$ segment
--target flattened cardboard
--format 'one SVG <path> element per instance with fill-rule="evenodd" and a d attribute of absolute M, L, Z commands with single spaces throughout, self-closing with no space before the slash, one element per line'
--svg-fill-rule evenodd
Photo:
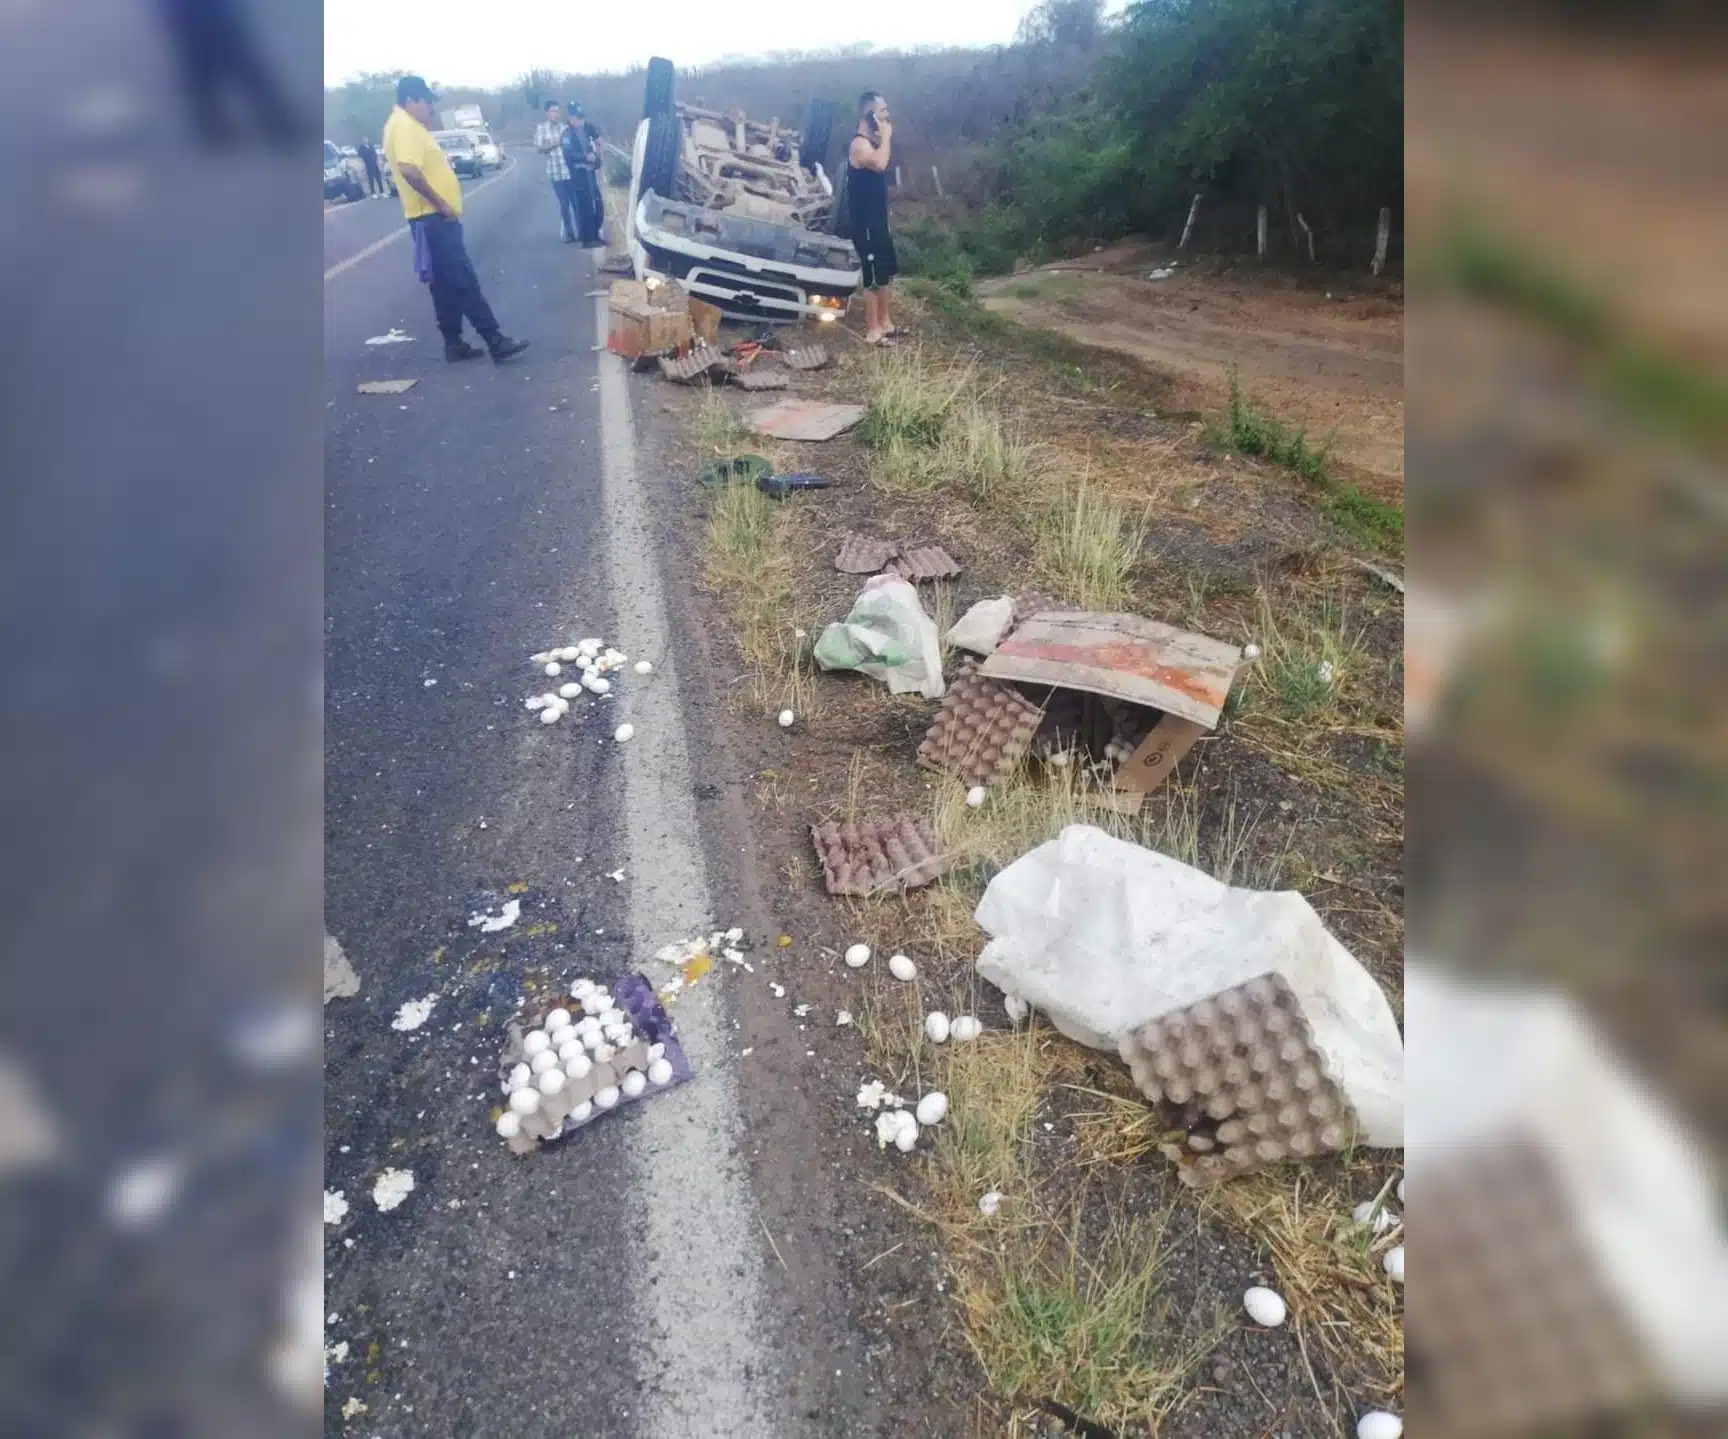
<path fill-rule="evenodd" d="M 792 441 L 820 442 L 833 439 L 859 423 L 866 413 L 864 406 L 822 403 L 814 400 L 793 398 L 755 412 L 750 417 L 750 422 L 758 432 L 775 438 Z"/>
<path fill-rule="evenodd" d="M 1241 651 L 1235 646 L 1132 615 L 1079 612 L 1033 614 L 1011 632 L 980 668 L 990 678 L 1079 690 L 1109 696 L 1187 719 L 1209 731 L 1219 718 L 1241 660 Z"/>

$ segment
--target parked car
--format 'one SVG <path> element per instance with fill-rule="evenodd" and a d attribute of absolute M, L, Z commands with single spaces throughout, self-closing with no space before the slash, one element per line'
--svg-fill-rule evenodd
<path fill-rule="evenodd" d="M 502 166 L 502 149 L 493 139 L 487 131 L 480 129 L 473 129 L 469 131 L 480 154 L 482 163 L 486 168 L 497 169 Z"/>
<path fill-rule="evenodd" d="M 324 156 L 324 199 L 329 200 L 336 199 L 359 200 L 365 193 L 365 174 L 364 165 L 352 150 L 345 151 L 326 139 L 323 144 Z"/>
<path fill-rule="evenodd" d="M 483 164 L 480 151 L 475 143 L 472 132 L 464 130 L 442 130 L 433 133 L 435 141 L 448 157 L 453 171 L 458 175 L 478 176 L 482 172 Z"/>
<path fill-rule="evenodd" d="M 653 273 L 679 278 L 686 289 L 734 316 L 786 322 L 807 318 L 839 319 L 863 277 L 852 244 L 834 232 L 841 227 L 844 200 L 826 171 L 836 109 L 831 102 L 811 101 L 802 132 L 784 131 L 729 114 L 673 102 L 674 65 L 657 56 L 648 67 L 643 118 L 636 132 L 626 234 L 637 279 Z"/>

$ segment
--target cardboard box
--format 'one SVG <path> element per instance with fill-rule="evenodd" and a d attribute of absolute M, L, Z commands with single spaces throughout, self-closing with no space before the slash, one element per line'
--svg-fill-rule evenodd
<path fill-rule="evenodd" d="M 1135 616 L 1078 612 L 1048 612 L 1032 616 L 1014 629 L 980 667 L 981 674 L 1002 681 L 1081 691 L 1138 706 L 1157 717 L 1130 757 L 1118 767 L 1113 782 L 1120 810 L 1131 813 L 1218 720 L 1243 657 L 1238 647 Z"/>
<path fill-rule="evenodd" d="M 634 359 L 646 354 L 674 352 L 690 342 L 694 335 L 689 299 L 683 287 L 670 280 L 651 289 L 645 281 L 619 280 L 613 283 L 609 299 L 610 323 L 607 345 L 612 352 Z"/>

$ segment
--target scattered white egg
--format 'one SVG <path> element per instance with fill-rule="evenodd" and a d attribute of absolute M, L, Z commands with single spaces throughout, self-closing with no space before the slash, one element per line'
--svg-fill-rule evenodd
<path fill-rule="evenodd" d="M 968 790 L 965 799 L 969 808 L 981 808 L 987 800 L 987 791 L 984 786 L 975 786 Z"/>
<path fill-rule="evenodd" d="M 604 646 L 604 641 L 596 638 L 588 638 L 579 642 L 577 647 L 579 655 L 589 657 L 597 655 Z"/>
<path fill-rule="evenodd" d="M 549 1034 L 555 1031 L 570 1025 L 572 1021 L 572 1017 L 568 1009 L 562 1006 L 555 1006 L 546 1015 L 543 1026 Z"/>
<path fill-rule="evenodd" d="M 512 1069 L 506 1081 L 506 1092 L 515 1090 L 530 1082 L 532 1078 L 532 1072 L 530 1066 L 526 1063 L 517 1063 Z"/>
<path fill-rule="evenodd" d="M 562 1069 L 554 1067 L 546 1070 L 538 1076 L 537 1087 L 542 1094 L 549 1096 L 560 1093 L 566 1085 L 566 1076 Z"/>
<path fill-rule="evenodd" d="M 1008 1018 L 1011 1023 L 1017 1026 L 1024 1020 L 1030 1011 L 1030 1007 L 1025 1000 L 1014 994 L 1004 994 L 1004 1007 Z"/>
<path fill-rule="evenodd" d="M 610 692 L 612 687 L 610 681 L 600 677 L 586 678 L 583 682 L 583 687 L 595 694 L 605 694 Z"/>
<path fill-rule="evenodd" d="M 1390 1278 L 1401 1286 L 1404 1282 L 1404 1245 L 1398 1245 L 1388 1251 L 1383 1258 L 1383 1268 Z"/>
<path fill-rule="evenodd" d="M 505 1110 L 498 1118 L 495 1123 L 496 1132 L 504 1139 L 509 1140 L 518 1137 L 521 1131 L 521 1116 L 513 1110 Z"/>
<path fill-rule="evenodd" d="M 946 1094 L 936 1090 L 921 1097 L 916 1108 L 916 1119 L 920 1125 L 931 1126 L 939 1123 L 946 1117 L 948 1110 L 948 1100 Z"/>
<path fill-rule="evenodd" d="M 1288 1315 L 1287 1305 L 1280 1295 L 1270 1289 L 1258 1286 L 1247 1289 L 1243 1297 L 1243 1306 L 1248 1315 L 1255 1323 L 1267 1328 L 1276 1328 L 1283 1324 Z"/>
<path fill-rule="evenodd" d="M 1400 1439 L 1403 1433 L 1403 1422 L 1399 1416 L 1379 1409 L 1365 1414 L 1359 1419 L 1356 1430 L 1358 1439 Z"/>
<path fill-rule="evenodd" d="M 1048 756 L 1047 764 L 1054 768 L 1066 768 L 1070 762 L 1070 755 L 1065 751 L 1058 751 Z"/>
<path fill-rule="evenodd" d="M 541 1030 L 534 1030 L 526 1035 L 523 1042 L 523 1050 L 530 1060 L 536 1055 L 548 1049 L 550 1041 L 547 1035 Z"/>
<path fill-rule="evenodd" d="M 917 974 L 916 964 L 903 954 L 896 954 L 889 960 L 889 971 L 894 978 L 903 982 L 909 982 L 915 979 Z"/>
<path fill-rule="evenodd" d="M 795 715 L 793 710 L 789 709 L 784 709 L 779 713 L 777 721 L 779 726 L 783 728 L 790 728 L 795 722 Z"/>
<path fill-rule="evenodd" d="M 978 1206 L 980 1213 L 987 1217 L 995 1215 L 998 1211 L 1004 1196 L 998 1191 L 992 1190 L 981 1196 L 978 1202 Z"/>
<path fill-rule="evenodd" d="M 593 1062 L 599 1064 L 608 1063 L 616 1054 L 616 1048 L 611 1044 L 603 1041 L 593 1050 Z"/>
<path fill-rule="evenodd" d="M 948 1016 L 944 1013 L 938 1011 L 927 1014 L 924 1023 L 924 1031 L 928 1039 L 933 1043 L 940 1044 L 946 1042 L 950 1034 L 950 1022 Z"/>
<path fill-rule="evenodd" d="M 919 1127 L 916 1119 L 900 1110 L 899 1115 L 903 1121 L 895 1138 L 896 1147 L 902 1152 L 911 1152 L 915 1147 L 918 1139 Z"/>
<path fill-rule="evenodd" d="M 542 724 L 549 725 L 557 723 L 563 718 L 566 712 L 562 702 L 542 709 L 539 714 L 539 719 Z"/>
<path fill-rule="evenodd" d="M 592 1030 L 579 1032 L 583 1044 L 586 1050 L 591 1054 L 597 1051 L 604 1042 L 604 1037 L 597 1028 Z"/>
<path fill-rule="evenodd" d="M 558 697 L 566 701 L 573 700 L 579 697 L 582 692 L 582 685 L 575 683 L 562 685 L 558 692 Z"/>
<path fill-rule="evenodd" d="M 1334 667 L 1331 661 L 1323 660 L 1318 667 L 1317 674 L 1321 683 L 1329 685 L 1334 681 Z"/>
<path fill-rule="evenodd" d="M 548 703 L 548 697 L 544 695 L 531 695 L 524 700 L 524 707 L 530 711 L 536 711 L 544 709 Z"/>
<path fill-rule="evenodd" d="M 616 729 L 614 737 L 617 743 L 624 743 L 629 741 L 635 733 L 633 725 L 627 723 L 621 725 Z"/>
<path fill-rule="evenodd" d="M 1371 1223 L 1374 1234 L 1384 1232 L 1398 1222 L 1396 1214 L 1383 1206 L 1377 1209 L 1374 1201 L 1365 1201 L 1356 1206 L 1352 1213 L 1352 1217 L 1357 1223 Z"/>
<path fill-rule="evenodd" d="M 950 1023 L 950 1038 L 957 1043 L 968 1043 L 978 1038 L 983 1030 L 982 1022 L 973 1016 L 955 1016 Z"/>
<path fill-rule="evenodd" d="M 576 1106 L 571 1112 L 569 1118 L 579 1124 L 585 1122 L 593 1115 L 594 1105 L 592 1101 L 586 1100 Z"/>
<path fill-rule="evenodd" d="M 1251 661 L 1260 658 L 1261 650 L 1257 644 L 1249 643 L 1243 647 L 1242 653 L 1245 660 Z"/>
<path fill-rule="evenodd" d="M 591 1017 L 596 1017 L 611 1008 L 611 997 L 602 990 L 597 990 L 583 1000 L 582 1005 L 585 1015 Z"/>
<path fill-rule="evenodd" d="M 562 666 L 559 662 L 554 661 L 546 664 L 544 668 L 544 672 L 547 677 L 555 678 L 562 673 Z"/>
<path fill-rule="evenodd" d="M 660 1059 L 665 1053 L 665 1043 L 656 1043 L 649 1046 L 647 1053 L 650 1061 Z"/>
<path fill-rule="evenodd" d="M 553 652 L 553 658 L 566 663 L 576 661 L 580 656 L 580 651 L 578 647 L 572 646 L 559 649 Z"/>
<path fill-rule="evenodd" d="M 578 1080 L 585 1078 L 591 1071 L 593 1066 L 587 1054 L 579 1050 L 567 1063 L 562 1066 L 571 1080 Z"/>
<path fill-rule="evenodd" d="M 520 1115 L 532 1114 L 540 1108 L 541 1097 L 537 1087 L 525 1086 L 512 1092 L 509 1099 L 510 1108 Z"/>
<path fill-rule="evenodd" d="M 579 1059 L 586 1065 L 587 1055 L 580 1039 L 572 1032 L 568 1032 L 568 1039 L 557 1049 L 559 1066 L 569 1073 Z"/>
<path fill-rule="evenodd" d="M 656 1086 L 662 1086 L 668 1083 L 672 1077 L 673 1071 L 671 1063 L 663 1057 L 657 1057 L 650 1062 L 647 1072 L 648 1081 Z"/>
<path fill-rule="evenodd" d="M 593 1097 L 593 1102 L 596 1107 L 602 1110 L 608 1110 L 619 1104 L 620 1094 L 619 1088 L 612 1086 L 607 1086 L 596 1093 Z"/>
<path fill-rule="evenodd" d="M 624 1096 L 628 1098 L 637 1098 L 645 1091 L 648 1082 L 646 1077 L 640 1070 L 632 1069 L 626 1073 L 621 1082 L 621 1089 Z"/>
<path fill-rule="evenodd" d="M 533 1075 L 538 1076 L 558 1066 L 558 1058 L 555 1052 L 545 1047 L 536 1052 L 530 1063 L 530 1068 Z"/>
<path fill-rule="evenodd" d="M 634 666 L 635 673 L 639 675 L 646 675 L 651 673 L 653 669 L 652 665 L 649 661 L 643 660 L 637 662 Z"/>
<path fill-rule="evenodd" d="M 871 957 L 871 948 L 867 945 L 861 943 L 853 945 L 846 950 L 844 957 L 847 967 L 858 968 L 868 963 Z"/>

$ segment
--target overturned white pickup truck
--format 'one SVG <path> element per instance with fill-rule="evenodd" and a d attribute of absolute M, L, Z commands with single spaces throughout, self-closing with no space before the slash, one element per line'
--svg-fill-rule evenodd
<path fill-rule="evenodd" d="M 836 111 L 830 102 L 812 102 L 801 133 L 751 122 L 739 111 L 719 112 L 673 102 L 674 66 L 658 57 L 648 67 L 643 118 L 634 141 L 627 241 L 637 277 L 670 276 L 729 315 L 768 321 L 837 320 L 862 281 L 857 254 L 843 234 L 844 198 L 825 169 Z"/>

